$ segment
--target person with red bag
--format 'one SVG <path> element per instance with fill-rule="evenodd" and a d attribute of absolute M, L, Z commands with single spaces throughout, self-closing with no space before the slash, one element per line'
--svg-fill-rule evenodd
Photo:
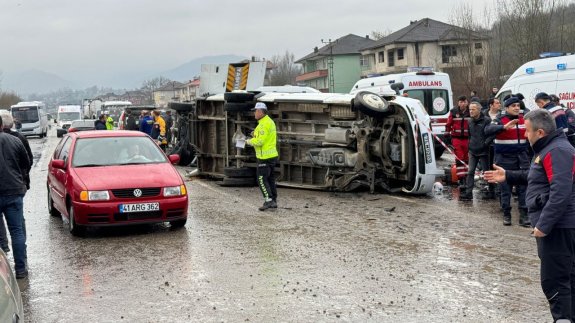
<path fill-rule="evenodd" d="M 446 135 L 451 138 L 451 142 L 453 146 L 456 159 L 455 163 L 457 171 L 456 174 L 461 188 L 466 186 L 466 179 L 468 171 L 467 166 L 468 161 L 469 129 L 470 114 L 469 111 L 469 102 L 466 96 L 460 96 L 458 99 L 458 106 L 454 108 L 450 111 L 446 125 Z"/>

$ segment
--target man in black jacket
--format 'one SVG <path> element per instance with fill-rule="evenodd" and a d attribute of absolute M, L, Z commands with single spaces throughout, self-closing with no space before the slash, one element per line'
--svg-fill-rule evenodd
<path fill-rule="evenodd" d="M 98 120 L 95 121 L 95 130 L 107 130 L 106 123 L 106 117 L 103 113 L 102 115 L 100 115 Z"/>
<path fill-rule="evenodd" d="M 3 120 L 3 129 L 0 129 L 2 131 L 16 137 L 21 141 L 25 148 L 30 162 L 29 167 L 26 171 L 25 176 L 25 181 L 27 189 L 31 188 L 30 187 L 30 178 L 29 174 L 33 161 L 33 157 L 29 143 L 25 136 L 20 133 L 16 131 L 12 131 L 11 129 L 14 125 L 13 118 L 10 112 L 6 110 L 0 110 L 0 116 Z M 0 215 L 0 248 L 7 254 L 10 250 L 8 243 L 7 232 L 5 224 L 1 214 Z"/>
<path fill-rule="evenodd" d="M 482 171 L 489 170 L 488 158 L 489 146 L 493 138 L 485 136 L 485 128 L 490 124 L 491 120 L 489 117 L 484 116 L 481 112 L 481 103 L 474 101 L 469 104 L 470 119 L 469 124 L 469 133 L 470 137 L 469 142 L 469 159 L 468 172 L 465 191 L 460 196 L 460 200 L 469 200 L 473 199 L 474 178 L 478 163 L 480 163 Z"/>
<path fill-rule="evenodd" d="M 565 319 L 572 321 L 575 317 L 575 247 L 575 150 L 568 141 L 564 132 L 556 127 L 555 121 L 551 113 L 544 109 L 535 109 L 525 116 L 526 135 L 535 153 L 529 171 L 523 170 L 506 170 L 494 164 L 495 171 L 485 172 L 485 178 L 491 182 L 506 182 L 510 184 L 527 184 L 527 192 L 526 197 L 530 221 L 533 228 L 532 235 L 536 238 L 538 253 L 541 263 L 540 272 L 542 289 L 549 303 L 552 316 L 554 320 Z"/>
<path fill-rule="evenodd" d="M 2 174 L 2 179 L 0 182 L 0 214 L 4 215 L 11 235 L 16 277 L 19 279 L 28 277 L 26 243 L 26 235 L 24 226 L 23 205 L 23 198 L 27 190 L 24 178 L 24 174 L 29 167 L 29 162 L 27 154 L 23 144 L 19 139 L 2 131 L 0 134 L 0 174 Z M 0 117 L 0 128 L 2 128 L 2 120 Z"/>

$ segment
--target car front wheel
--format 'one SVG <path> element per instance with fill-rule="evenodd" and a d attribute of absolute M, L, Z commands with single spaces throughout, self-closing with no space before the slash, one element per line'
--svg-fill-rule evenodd
<path fill-rule="evenodd" d="M 79 237 L 83 237 L 85 233 L 85 227 L 80 225 L 77 225 L 75 221 L 75 214 L 73 206 L 71 206 L 69 212 L 69 223 L 68 221 L 69 226 L 69 230 L 72 235 Z"/>
<path fill-rule="evenodd" d="M 61 216 L 60 212 L 55 208 L 51 195 L 49 186 L 48 188 L 47 186 L 47 194 L 48 208 L 50 215 L 55 217 L 57 216 Z"/>
<path fill-rule="evenodd" d="M 171 227 L 172 228 L 177 229 L 175 228 L 180 228 L 184 227 L 187 221 L 187 219 L 183 219 L 179 220 L 171 221 L 169 222 Z"/>

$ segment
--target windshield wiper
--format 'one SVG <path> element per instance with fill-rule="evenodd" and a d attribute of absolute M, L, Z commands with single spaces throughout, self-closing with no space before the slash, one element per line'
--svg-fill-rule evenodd
<path fill-rule="evenodd" d="M 109 165 L 95 164 L 85 164 L 83 165 L 75 166 L 76 168 L 87 167 L 96 167 L 103 166 L 107 166 Z"/>

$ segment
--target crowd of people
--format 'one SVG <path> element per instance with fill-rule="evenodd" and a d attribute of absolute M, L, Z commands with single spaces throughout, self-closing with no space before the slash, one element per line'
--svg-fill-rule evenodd
<path fill-rule="evenodd" d="M 153 139 L 157 141 L 159 145 L 165 152 L 172 138 L 171 130 L 174 122 L 170 109 L 163 114 L 160 110 L 142 110 L 139 117 L 135 116 L 130 108 L 126 108 L 125 111 L 124 130 L 140 131 L 146 133 Z M 102 113 L 95 122 L 95 130 L 114 130 L 114 120 L 108 115 Z"/>
<path fill-rule="evenodd" d="M 460 200 L 472 200 L 476 168 L 479 164 L 489 184 L 483 197 L 488 198 L 498 196 L 503 215 L 503 225 L 512 225 L 511 206 L 512 188 L 514 187 L 518 197 L 519 225 L 530 228 L 537 243 L 537 252 L 541 262 L 540 275 L 542 289 L 548 301 L 553 320 L 571 322 L 575 316 L 575 227 L 575 114 L 560 104 L 557 96 L 541 92 L 534 99 L 538 108 L 530 111 L 525 107 L 523 94 L 512 94 L 503 99 L 503 109 L 497 98 L 491 97 L 486 107 L 482 107 L 478 99 L 472 98 L 470 103 L 465 96 L 458 97 L 458 106 L 451 110 L 446 127 L 455 151 L 457 175 L 460 186 Z M 500 185 L 497 194 L 494 183 Z"/>

